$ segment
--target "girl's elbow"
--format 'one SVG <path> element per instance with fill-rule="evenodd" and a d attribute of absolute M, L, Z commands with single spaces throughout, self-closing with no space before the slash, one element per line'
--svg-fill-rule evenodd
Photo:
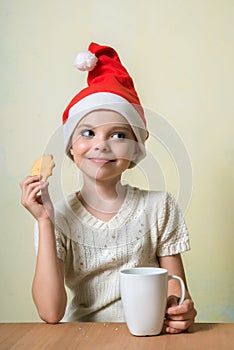
<path fill-rule="evenodd" d="M 39 317 L 40 315 L 41 320 L 49 324 L 58 324 L 60 322 L 64 315 L 64 312 L 58 312 L 50 311 L 52 312 L 45 311 L 47 312 L 39 312 Z"/>

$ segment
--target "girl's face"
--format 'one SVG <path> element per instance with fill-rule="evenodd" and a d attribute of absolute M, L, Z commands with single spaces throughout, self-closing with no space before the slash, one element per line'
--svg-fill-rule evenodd
<path fill-rule="evenodd" d="M 87 176 L 100 180 L 114 179 L 119 180 L 122 174 L 129 166 L 131 162 L 136 158 L 137 150 L 137 144 L 135 136 L 130 126 L 123 116 L 113 111 L 99 110 L 90 113 L 87 115 L 80 121 L 75 130 L 72 139 L 72 146 L 70 150 L 75 163 L 83 172 Z"/>

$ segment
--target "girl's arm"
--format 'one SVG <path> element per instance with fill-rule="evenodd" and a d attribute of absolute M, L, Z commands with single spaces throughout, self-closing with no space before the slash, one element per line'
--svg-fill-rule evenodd
<path fill-rule="evenodd" d="M 54 213 L 53 206 L 48 193 L 48 183 L 40 183 L 41 177 L 39 176 L 30 176 L 23 180 L 20 185 L 22 190 L 22 197 L 21 201 L 23 206 L 31 213 L 38 222 L 39 233 L 38 240 L 38 250 L 36 268 L 32 288 L 33 298 L 41 318 L 48 323 L 56 323 L 60 321 L 64 314 L 67 300 L 64 282 L 64 269 L 63 262 L 57 258 L 53 219 L 54 221 Z M 40 190 L 42 195 L 38 196 Z"/>
<path fill-rule="evenodd" d="M 32 295 L 39 314 L 42 320 L 49 323 L 58 323 L 64 315 L 67 301 L 66 293 L 64 285 L 64 266 L 63 261 L 57 258 L 56 246 L 55 242 L 54 227 L 51 221 L 38 221 L 39 232 L 38 253 L 35 273 L 32 288 Z"/>
<path fill-rule="evenodd" d="M 189 293 L 188 289 L 184 270 L 183 265 L 180 254 L 169 256 L 159 257 L 159 261 L 160 267 L 167 269 L 169 274 L 176 275 L 182 278 L 185 284 L 186 291 L 185 295 L 185 299 L 182 305 L 178 305 L 178 300 L 180 296 L 180 286 L 179 281 L 173 279 L 169 281 L 168 290 L 168 301 L 165 324 L 167 325 L 166 331 L 170 333 L 179 333 L 185 330 L 193 323 L 197 313 L 194 307 L 194 304 Z"/>

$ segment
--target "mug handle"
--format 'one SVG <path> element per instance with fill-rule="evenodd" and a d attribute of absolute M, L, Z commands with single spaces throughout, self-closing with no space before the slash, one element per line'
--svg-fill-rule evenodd
<path fill-rule="evenodd" d="M 176 279 L 180 282 L 181 292 L 181 296 L 179 300 L 179 303 L 177 304 L 181 305 L 183 302 L 185 298 L 185 287 L 183 279 L 181 277 L 174 275 L 168 275 L 168 281 L 172 279 Z"/>

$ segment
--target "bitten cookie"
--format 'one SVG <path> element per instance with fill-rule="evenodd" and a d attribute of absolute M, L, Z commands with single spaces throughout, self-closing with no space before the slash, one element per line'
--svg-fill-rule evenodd
<path fill-rule="evenodd" d="M 36 160 L 31 169 L 30 174 L 32 176 L 38 175 L 42 175 L 42 181 L 46 181 L 48 177 L 52 175 L 52 170 L 55 166 L 55 164 L 53 160 L 53 156 L 51 155 L 42 155 L 41 157 Z"/>

